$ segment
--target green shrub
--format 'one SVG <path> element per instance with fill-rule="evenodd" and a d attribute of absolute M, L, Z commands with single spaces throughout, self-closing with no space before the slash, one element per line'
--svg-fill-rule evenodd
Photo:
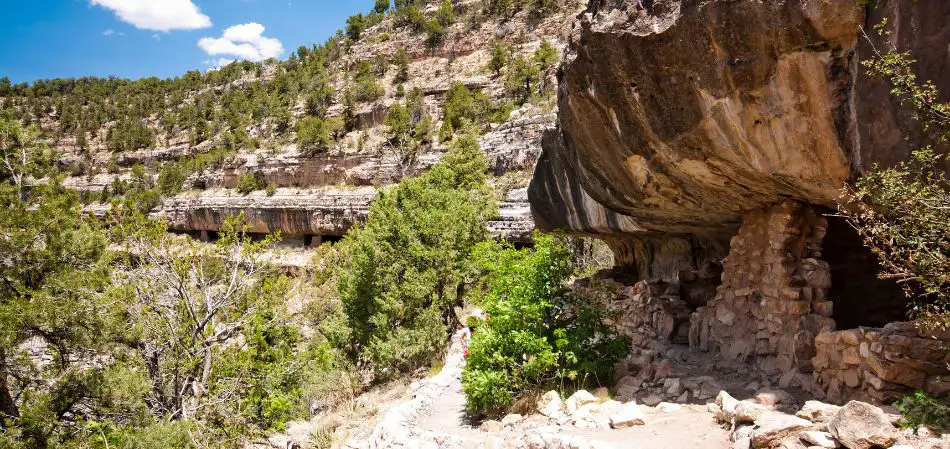
<path fill-rule="evenodd" d="M 333 142 L 331 135 L 331 129 L 327 122 L 320 117 L 302 117 L 297 123 L 296 128 L 298 143 L 301 151 L 304 155 L 311 156 L 328 151 Z"/>
<path fill-rule="evenodd" d="M 256 172 L 244 172 L 238 179 L 236 188 L 240 193 L 245 195 L 258 190 L 262 190 L 266 188 L 267 184 L 262 173 Z"/>
<path fill-rule="evenodd" d="M 395 21 L 398 26 L 407 27 L 416 32 L 422 31 L 424 28 L 426 23 L 426 19 L 425 15 L 420 7 L 413 3 L 405 6 L 397 6 L 395 13 Z"/>
<path fill-rule="evenodd" d="M 394 83 L 400 85 L 409 80 L 409 71 L 410 57 L 404 48 L 399 48 L 394 58 L 393 62 L 397 69 L 394 79 Z"/>
<path fill-rule="evenodd" d="M 939 432 L 950 430 L 950 397 L 936 398 L 920 390 L 912 394 L 904 397 L 894 404 L 901 416 L 898 425 L 904 428 L 911 428 L 916 433 L 919 428 L 926 427 Z"/>
<path fill-rule="evenodd" d="M 348 256 L 338 272 L 342 314 L 328 324 L 326 333 L 331 342 L 359 363 L 372 368 L 377 378 L 384 379 L 425 366 L 442 354 L 450 329 L 460 325 L 454 311 L 462 302 L 474 271 L 469 256 L 475 244 L 486 238 L 486 220 L 495 214 L 496 206 L 485 181 L 488 165 L 474 135 L 464 135 L 457 139 L 443 159 L 423 176 L 407 179 L 391 189 L 382 192 L 371 206 L 367 223 L 362 227 L 352 229 L 344 240 Z"/>
<path fill-rule="evenodd" d="M 174 163 L 168 163 L 163 166 L 159 174 L 158 181 L 159 190 L 162 194 L 167 196 L 176 194 L 182 189 L 182 185 L 185 181 L 188 175 L 185 170 L 180 164 Z"/>
<path fill-rule="evenodd" d="M 480 89 L 470 90 L 461 82 L 455 81 L 447 92 L 443 108 L 443 124 L 439 134 L 441 141 L 449 140 L 455 131 L 463 129 L 466 121 L 471 124 L 480 125 L 486 120 L 491 107 L 491 101 Z"/>
<path fill-rule="evenodd" d="M 373 9 L 373 13 L 378 14 L 383 14 L 389 9 L 390 5 L 390 0 L 375 0 L 374 8 Z"/>
<path fill-rule="evenodd" d="M 490 45 L 490 51 L 491 57 L 487 68 L 498 77 L 507 64 L 511 56 L 512 50 L 511 45 L 499 40 L 493 40 Z"/>
<path fill-rule="evenodd" d="M 947 156 L 929 145 L 913 150 L 909 161 L 889 167 L 874 166 L 868 173 L 846 189 L 839 209 L 877 257 L 881 268 L 880 277 L 899 280 L 912 304 L 912 316 L 920 327 L 941 332 L 950 329 L 950 179 L 946 171 Z M 940 93 L 932 81 L 921 82 L 914 71 L 917 63 L 908 53 L 897 52 L 893 47 L 864 62 L 870 74 L 887 78 L 892 86 L 891 92 L 904 104 L 913 108 L 916 118 L 934 141 L 945 145 L 950 142 L 950 103 L 940 102 Z M 888 34 L 885 21 L 875 28 L 884 35 Z"/>
<path fill-rule="evenodd" d="M 370 60 L 365 60 L 357 63 L 352 79 L 353 87 L 353 92 L 355 95 L 355 100 L 359 102 L 372 102 L 377 100 L 384 94 L 384 90 L 378 83 L 377 77 Z"/>
<path fill-rule="evenodd" d="M 537 234 L 534 249 L 514 250 L 492 242 L 481 244 L 477 250 L 478 265 L 487 272 L 487 292 L 478 303 L 484 308 L 486 317 L 473 334 L 462 381 L 470 413 L 497 416 L 503 414 L 518 397 L 554 387 L 570 388 L 601 384 L 609 380 L 615 362 L 626 354 L 628 342 L 616 330 L 606 324 L 609 315 L 595 299 L 579 296 L 568 289 L 567 282 L 573 273 L 570 252 L 559 238 Z"/>
<path fill-rule="evenodd" d="M 433 18 L 428 21 L 425 26 L 427 37 L 427 41 L 430 47 L 435 46 L 443 42 L 446 36 L 447 30 L 454 22 L 456 17 L 455 8 L 450 0 L 443 0 L 436 12 Z"/>

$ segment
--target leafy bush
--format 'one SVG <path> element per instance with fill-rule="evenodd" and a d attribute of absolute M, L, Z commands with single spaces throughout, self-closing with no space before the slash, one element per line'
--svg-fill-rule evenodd
<path fill-rule="evenodd" d="M 416 32 L 423 30 L 426 24 L 426 18 L 421 8 L 416 3 L 411 3 L 404 6 L 397 6 L 395 13 L 395 21 L 398 26 L 407 27 Z"/>
<path fill-rule="evenodd" d="M 950 330 L 950 178 L 945 171 L 946 155 L 941 155 L 928 145 L 912 151 L 910 160 L 891 167 L 874 166 L 866 175 L 847 188 L 839 209 L 876 255 L 882 268 L 881 277 L 895 279 L 902 284 L 909 299 L 914 303 L 912 313 L 920 326 L 940 331 Z M 938 89 L 929 81 L 920 83 L 914 70 L 916 63 L 908 53 L 900 53 L 893 48 L 865 62 L 870 73 L 890 79 L 892 92 L 901 102 L 914 108 L 916 118 L 938 143 L 950 143 L 950 103 L 940 103 Z M 877 27 L 886 36 L 886 21 Z"/>
<path fill-rule="evenodd" d="M 491 107 L 491 101 L 480 89 L 470 90 L 461 82 L 455 81 L 447 92 L 443 108 L 443 124 L 439 134 L 441 140 L 449 140 L 454 132 L 463 129 L 466 121 L 469 123 L 479 125 L 486 120 Z"/>
<path fill-rule="evenodd" d="M 409 71 L 410 57 L 404 48 L 399 48 L 394 58 L 393 63 L 397 66 L 396 75 L 394 78 L 394 83 L 400 85 L 409 80 Z"/>
<path fill-rule="evenodd" d="M 371 61 L 365 60 L 357 63 L 352 79 L 353 87 L 353 92 L 355 95 L 355 100 L 359 102 L 370 102 L 375 101 L 381 97 L 384 93 L 383 87 L 378 84 L 377 76 L 372 67 Z"/>
<path fill-rule="evenodd" d="M 936 398 L 923 391 L 918 391 L 913 394 L 903 397 L 894 404 L 901 416 L 901 420 L 897 423 L 902 427 L 912 429 L 916 432 L 921 427 L 926 427 L 941 432 L 950 430 L 950 397 Z"/>
<path fill-rule="evenodd" d="M 255 191 L 265 189 L 267 185 L 266 181 L 261 173 L 257 172 L 244 172 L 238 179 L 236 188 L 240 193 L 245 195 Z"/>
<path fill-rule="evenodd" d="M 173 195 L 179 192 L 188 175 L 182 166 L 176 163 L 169 163 L 163 166 L 159 174 L 158 181 L 159 190 L 164 195 Z"/>
<path fill-rule="evenodd" d="M 298 143 L 302 153 L 309 156 L 328 151 L 333 142 L 330 127 L 326 121 L 320 118 L 307 116 L 300 119 L 296 125 L 296 130 L 298 139 Z"/>
<path fill-rule="evenodd" d="M 493 40 L 490 45 L 490 51 L 491 57 L 488 66 L 489 70 L 497 76 L 499 76 L 506 65 L 507 65 L 513 51 L 511 45 L 499 40 Z"/>
<path fill-rule="evenodd" d="M 929 145 L 913 150 L 909 161 L 890 167 L 875 166 L 854 184 L 845 188 L 839 210 L 876 256 L 881 267 L 879 277 L 894 279 L 902 284 L 907 297 L 912 303 L 911 315 L 924 331 L 946 332 L 950 327 L 950 182 L 946 170 L 947 156 L 940 154 Z M 936 144 L 950 144 L 950 103 L 941 103 L 939 89 L 930 81 L 920 82 L 915 71 L 916 62 L 908 52 L 900 52 L 891 44 L 890 48 L 882 52 L 875 49 L 875 57 L 863 62 L 870 74 L 888 79 L 892 87 L 891 92 L 903 104 L 913 108 L 915 118 Z M 916 429 L 923 425 L 946 430 L 950 425 L 950 401 L 946 398 L 934 398 L 920 391 L 903 398 L 896 404 L 902 415 L 902 425 Z M 887 21 L 874 27 L 883 37 L 888 38 Z"/>
<path fill-rule="evenodd" d="M 547 235 L 535 235 L 535 249 L 514 250 L 492 242 L 481 244 L 476 250 L 478 265 L 487 272 L 487 292 L 478 303 L 485 309 L 486 318 L 474 331 L 462 380 L 469 411 L 474 414 L 501 415 L 520 396 L 556 386 L 567 388 L 601 384 L 609 379 L 615 362 L 626 354 L 628 342 L 615 330 L 605 323 L 609 316 L 595 299 L 580 296 L 570 291 L 566 284 L 573 272 L 570 252 L 560 239 Z"/>
<path fill-rule="evenodd" d="M 443 0 L 436 12 L 433 18 L 426 22 L 425 28 L 427 33 L 427 41 L 430 46 L 436 46 L 444 41 L 448 28 L 453 24 L 456 18 L 455 8 L 450 0 Z"/>
<path fill-rule="evenodd" d="M 338 271 L 338 289 L 343 313 L 328 323 L 326 332 L 331 342 L 363 366 L 369 367 L 381 379 L 429 365 L 444 349 L 450 328 L 460 325 L 454 311 L 462 302 L 474 271 L 469 256 L 475 244 L 486 238 L 486 220 L 495 213 L 496 207 L 485 182 L 487 161 L 477 142 L 477 136 L 467 135 L 456 139 L 446 156 L 428 172 L 420 177 L 407 179 L 391 189 L 382 192 L 372 204 L 366 226 L 352 229 L 343 240 L 348 256 Z"/>

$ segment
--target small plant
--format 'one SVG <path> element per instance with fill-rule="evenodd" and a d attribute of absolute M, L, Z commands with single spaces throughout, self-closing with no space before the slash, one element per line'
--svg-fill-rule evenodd
<path fill-rule="evenodd" d="M 950 398 L 946 397 L 939 398 L 932 396 L 921 390 L 919 390 L 912 394 L 905 396 L 896 402 L 895 406 L 902 416 L 898 424 L 901 428 L 911 428 L 916 434 L 920 427 L 927 427 L 936 431 L 945 431 L 950 429 Z"/>
<path fill-rule="evenodd" d="M 486 314 L 484 322 L 476 324 L 462 378 L 463 389 L 466 393 L 468 409 L 473 414 L 495 416 L 503 414 L 520 398 L 551 387 L 570 388 L 597 385 L 609 379 L 614 363 L 627 353 L 628 341 L 606 323 L 609 315 L 596 299 L 580 296 L 567 288 L 567 281 L 574 272 L 570 252 L 559 238 L 547 235 L 535 235 L 535 249 L 516 250 L 491 242 L 480 245 L 475 253 L 478 265 L 487 272 L 487 291 L 480 303 Z"/>
<path fill-rule="evenodd" d="M 267 184 L 262 174 L 258 172 L 246 172 L 239 177 L 236 188 L 240 193 L 246 195 L 254 191 L 266 189 Z"/>

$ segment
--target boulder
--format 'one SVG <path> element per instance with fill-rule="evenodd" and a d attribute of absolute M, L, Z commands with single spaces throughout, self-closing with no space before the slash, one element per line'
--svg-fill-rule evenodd
<path fill-rule="evenodd" d="M 752 441 L 751 437 L 745 437 L 739 438 L 734 441 L 732 445 L 732 449 L 752 449 Z"/>
<path fill-rule="evenodd" d="M 501 423 L 506 426 L 511 426 L 519 423 L 523 420 L 523 416 L 519 414 L 509 414 L 502 418 Z"/>
<path fill-rule="evenodd" d="M 792 398 L 790 394 L 782 390 L 772 389 L 761 389 L 756 393 L 755 398 L 760 404 L 769 405 L 785 404 L 791 402 Z"/>
<path fill-rule="evenodd" d="M 484 432 L 499 432 L 504 430 L 505 425 L 501 422 L 493 420 L 487 420 L 482 422 L 478 429 Z"/>
<path fill-rule="evenodd" d="M 672 377 L 674 372 L 674 368 L 671 362 L 667 359 L 663 359 L 656 365 L 653 378 L 655 379 L 663 379 L 667 378 Z"/>
<path fill-rule="evenodd" d="M 566 405 L 568 413 L 573 415 L 580 407 L 586 404 L 599 402 L 599 400 L 591 393 L 585 390 L 579 390 L 570 396 L 566 401 Z"/>
<path fill-rule="evenodd" d="M 896 441 L 896 431 L 887 414 L 878 407 L 859 401 L 851 401 L 844 405 L 828 424 L 828 431 L 835 439 L 848 449 L 870 449 L 874 447 L 888 447 Z"/>
<path fill-rule="evenodd" d="M 842 407 L 814 400 L 808 400 L 796 414 L 798 417 L 809 420 L 816 423 L 822 423 L 830 421 L 839 411 Z"/>
<path fill-rule="evenodd" d="M 615 428 L 623 428 L 646 424 L 646 416 L 634 401 L 623 404 L 620 410 L 610 415 L 609 418 L 611 427 Z"/>
<path fill-rule="evenodd" d="M 641 401 L 644 405 L 649 406 L 655 406 L 663 401 L 663 397 L 655 394 L 651 394 L 643 398 Z"/>
<path fill-rule="evenodd" d="M 813 431 L 805 431 L 799 434 L 799 438 L 810 446 L 815 446 L 823 448 L 833 449 L 839 447 L 838 443 L 832 438 L 830 434 L 826 432 L 817 431 L 811 430 Z"/>
<path fill-rule="evenodd" d="M 789 437 L 812 426 L 813 422 L 791 415 L 772 411 L 758 418 L 755 422 L 755 429 L 753 435 L 753 448 L 771 448 L 780 444 Z"/>
<path fill-rule="evenodd" d="M 770 408 L 764 405 L 744 401 L 740 401 L 735 408 L 735 414 L 733 419 L 736 423 L 747 422 L 754 422 L 766 414 L 772 411 Z"/>
<path fill-rule="evenodd" d="M 559 393 L 553 390 L 546 393 L 538 400 L 537 405 L 538 412 L 546 416 L 557 419 L 563 415 L 563 405 Z"/>
<path fill-rule="evenodd" d="M 734 420 L 736 413 L 736 409 L 739 403 L 740 402 L 725 391 L 720 391 L 716 398 L 715 405 L 718 408 L 714 412 L 715 418 L 721 422 L 730 423 Z"/>
<path fill-rule="evenodd" d="M 672 397 L 678 397 L 684 392 L 684 388 L 680 379 L 678 378 L 670 378 L 663 384 L 666 389 L 666 394 Z"/>

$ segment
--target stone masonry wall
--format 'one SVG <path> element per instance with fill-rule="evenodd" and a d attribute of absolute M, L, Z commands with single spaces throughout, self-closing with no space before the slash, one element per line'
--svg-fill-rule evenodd
<path fill-rule="evenodd" d="M 950 392 L 950 372 L 948 372 L 950 335 L 927 335 L 919 332 L 913 323 L 895 322 L 880 328 L 862 328 L 820 333 L 815 340 L 817 355 L 813 358 L 814 374 L 813 393 L 835 403 L 853 399 L 879 403 L 888 403 L 909 392 L 919 389 L 924 389 L 932 394 L 941 395 Z"/>
<path fill-rule="evenodd" d="M 688 303 L 680 298 L 680 286 L 675 283 L 640 281 L 633 285 L 627 286 L 609 279 L 591 280 L 584 279 L 574 282 L 574 290 L 588 297 L 601 298 L 607 309 L 619 315 L 613 324 L 621 333 L 629 338 L 633 346 L 640 348 L 658 349 L 669 343 L 687 344 L 688 340 L 689 322 L 692 311 Z"/>
<path fill-rule="evenodd" d="M 729 255 L 723 260 L 722 282 L 714 299 L 698 309 L 691 319 L 690 344 L 703 350 L 717 351 L 728 359 L 750 363 L 763 372 L 781 380 L 783 384 L 807 382 L 810 376 L 802 374 L 812 372 L 811 359 L 815 354 L 814 339 L 822 330 L 833 330 L 832 305 L 827 296 L 831 282 L 829 265 L 821 259 L 821 245 L 827 226 L 827 221 L 812 208 L 793 201 L 785 201 L 767 208 L 745 214 L 739 232 L 731 239 Z"/>

